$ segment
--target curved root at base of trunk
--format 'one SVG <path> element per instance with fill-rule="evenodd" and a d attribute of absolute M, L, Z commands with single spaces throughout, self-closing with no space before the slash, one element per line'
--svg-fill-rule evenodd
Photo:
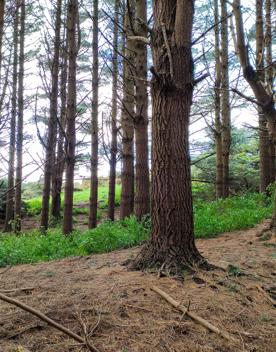
<path fill-rule="evenodd" d="M 196 248 L 190 249 L 191 250 L 180 249 L 176 252 L 175 250 L 169 251 L 160 251 L 155 248 L 151 243 L 147 243 L 142 249 L 135 259 L 127 263 L 129 270 L 148 270 L 156 272 L 161 276 L 171 276 L 184 277 L 185 273 L 194 273 L 197 269 L 210 270 L 214 268 L 211 264 L 209 264 L 205 258 L 203 258 Z"/>

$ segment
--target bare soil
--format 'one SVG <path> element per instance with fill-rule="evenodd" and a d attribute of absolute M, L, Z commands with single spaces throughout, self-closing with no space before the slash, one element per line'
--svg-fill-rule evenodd
<path fill-rule="evenodd" d="M 32 265 L 22 265 L 0 270 L 0 291 L 18 288 L 30 288 L 24 291 L 18 290 L 7 294 L 39 310 L 76 333 L 83 335 L 84 326 L 91 333 L 90 342 L 103 352 L 157 352 L 161 351 L 176 352 L 233 352 L 237 351 L 276 352 L 276 312 L 275 307 L 268 298 L 276 299 L 276 240 L 262 241 L 255 234 L 265 225 L 262 224 L 253 229 L 220 235 L 217 238 L 197 241 L 197 245 L 203 255 L 212 263 L 225 269 L 206 272 L 197 269 L 194 274 L 187 274 L 183 282 L 170 277 L 158 277 L 156 273 L 128 271 L 122 264 L 125 260 L 133 258 L 140 248 L 124 250 L 101 255 L 94 255 Z M 85 347 L 45 324 L 30 314 L 4 302 L 0 302 L 0 352 L 22 351 L 21 347 L 33 352 L 67 352 L 88 351 Z M 154 284 L 185 305 L 193 312 L 220 328 L 228 332 L 240 342 L 234 344 L 211 332 L 180 313 L 150 289 Z M 264 292 L 259 290 L 258 286 L 263 288 Z"/>

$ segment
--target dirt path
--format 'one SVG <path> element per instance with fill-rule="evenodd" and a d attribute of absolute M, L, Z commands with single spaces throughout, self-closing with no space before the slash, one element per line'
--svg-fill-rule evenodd
<path fill-rule="evenodd" d="M 251 230 L 225 234 L 213 239 L 196 241 L 199 249 L 210 262 L 226 268 L 231 263 L 230 270 L 224 272 L 219 270 L 208 272 L 197 271 L 195 275 L 188 275 L 183 283 L 170 278 L 158 278 L 155 274 L 138 272 L 129 272 L 120 264 L 125 260 L 133 257 L 139 249 L 124 250 L 102 255 L 92 255 L 88 257 L 74 258 L 42 264 L 16 266 L 1 274 L 4 270 L 0 270 L 0 290 L 27 287 L 34 287 L 28 291 L 17 291 L 10 295 L 42 311 L 52 318 L 68 327 L 77 333 L 82 334 L 81 319 L 90 331 L 97 326 L 91 339 L 100 351 L 113 352 L 158 352 L 162 351 L 175 352 L 224 352 L 243 351 L 276 352 L 276 310 L 256 286 L 259 285 L 270 290 L 272 296 L 276 294 L 276 241 L 262 242 L 256 237 L 257 228 Z M 22 346 L 33 352 L 76 352 L 85 350 L 70 339 L 39 321 L 31 315 L 0 301 L 0 352 L 19 351 L 18 346 Z M 156 285 L 184 304 L 189 305 L 191 310 L 219 327 L 223 328 L 241 341 L 238 345 L 231 344 L 185 317 L 181 320 L 181 315 L 149 289 L 152 285 Z M 244 332 L 252 334 L 249 338 Z"/>

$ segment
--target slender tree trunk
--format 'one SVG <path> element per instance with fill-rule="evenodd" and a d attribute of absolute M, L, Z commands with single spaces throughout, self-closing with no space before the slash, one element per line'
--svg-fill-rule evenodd
<path fill-rule="evenodd" d="M 224 198 L 229 196 L 229 160 L 231 141 L 231 117 L 229 97 L 229 77 L 228 42 L 228 34 L 227 3 L 225 0 L 221 0 L 221 15 L 222 19 L 224 19 L 221 25 L 221 110 L 222 132 L 222 154 L 223 176 L 223 196 Z"/>
<path fill-rule="evenodd" d="M 135 62 L 134 53 L 134 42 L 127 37 L 132 35 L 131 22 L 134 18 L 135 11 L 134 0 L 130 0 L 129 4 L 126 8 L 125 19 L 126 43 L 126 50 L 125 55 L 128 61 L 124 60 L 123 79 L 123 90 L 122 113 L 122 119 L 121 123 L 122 131 L 122 184 L 121 195 L 120 218 L 123 219 L 130 216 L 133 212 L 134 200 L 134 152 L 133 148 L 134 130 L 134 74 L 135 67 L 134 62 Z"/>
<path fill-rule="evenodd" d="M 220 27 L 216 25 L 214 29 L 215 33 L 215 58 L 216 64 L 215 69 L 216 69 L 215 92 L 215 132 L 214 130 L 216 149 L 216 198 L 223 198 L 223 167 L 222 144 L 222 137 L 221 114 L 220 104 L 221 88 L 221 69 L 220 46 Z M 218 0 L 214 0 L 214 22 L 219 24 L 219 11 Z"/>
<path fill-rule="evenodd" d="M 46 144 L 46 152 L 44 170 L 44 184 L 42 200 L 41 223 L 41 229 L 44 231 L 48 229 L 49 217 L 49 206 L 51 187 L 51 182 L 55 161 L 55 149 L 56 145 L 58 104 L 58 90 L 59 68 L 60 44 L 61 16 L 62 0 L 57 0 L 56 9 L 55 31 L 54 46 L 54 52 L 52 69 L 51 73 L 52 79 L 52 84 L 50 96 L 50 115 L 48 125 L 48 136 Z"/>
<path fill-rule="evenodd" d="M 143 249 L 134 264 L 135 268 L 141 269 L 147 267 L 159 267 L 170 272 L 183 273 L 183 268 L 203 260 L 195 246 L 193 218 L 192 195 L 188 132 L 190 109 L 192 103 L 193 85 L 193 63 L 191 49 L 191 41 L 194 7 L 194 2 L 190 0 L 177 1 L 167 0 L 154 1 L 154 27 L 155 39 L 153 45 L 152 94 L 153 104 L 152 141 L 153 145 L 152 176 L 152 201 L 151 205 L 152 225 L 151 242 Z"/>
<path fill-rule="evenodd" d="M 23 144 L 24 106 L 24 59 L 25 29 L 25 0 L 20 0 L 20 13 L 19 50 L 19 64 L 18 87 L 18 114 L 17 129 L 16 152 L 17 159 L 16 172 L 16 178 L 15 182 L 16 186 L 15 193 L 15 231 L 17 232 L 21 231 L 21 213 L 22 181 L 23 153 Z"/>
<path fill-rule="evenodd" d="M 64 145 L 65 140 L 64 136 L 66 128 L 66 108 L 67 98 L 66 94 L 67 86 L 68 64 L 68 42 L 65 33 L 64 44 L 62 50 L 62 65 L 61 69 L 60 90 L 61 101 L 60 116 L 60 122 L 58 125 L 58 132 L 57 151 L 56 162 L 55 162 L 52 180 L 52 201 L 51 214 L 54 219 L 59 219 L 61 214 L 61 196 L 63 176 L 65 164 L 65 160 Z"/>
<path fill-rule="evenodd" d="M 0 71 L 1 73 L 2 61 L 2 51 L 3 33 L 4 23 L 5 5 L 5 0 L 0 0 Z"/>
<path fill-rule="evenodd" d="M 93 94 L 92 105 L 91 135 L 91 173 L 90 198 L 90 204 L 89 223 L 88 225 L 90 229 L 97 227 L 97 215 L 98 193 L 98 98 L 99 78 L 98 67 L 99 69 L 98 46 L 98 32 L 99 34 L 98 25 L 98 0 L 93 0 L 93 41 L 92 45 L 93 55 L 92 82 L 92 90 Z"/>
<path fill-rule="evenodd" d="M 119 10 L 120 0 L 115 0 L 114 11 L 114 22 L 113 45 L 112 70 L 112 80 L 113 78 L 112 87 L 112 100 L 111 123 L 111 149 L 110 158 L 109 165 L 110 163 L 109 185 L 108 208 L 108 218 L 114 222 L 115 205 L 116 183 L 116 175 L 117 153 L 117 136 L 118 132 L 117 121 L 117 114 L 118 110 L 117 103 L 118 76 L 118 30 L 119 14 Z"/>
<path fill-rule="evenodd" d="M 148 139 L 148 103 L 147 80 L 147 46 L 138 40 L 135 47 L 136 63 L 136 103 L 135 130 L 136 154 L 136 176 L 135 205 L 135 215 L 139 220 L 150 211 L 150 201 L 149 162 Z M 145 24 L 147 23 L 147 0 L 136 0 L 136 36 L 147 37 L 147 28 Z"/>
<path fill-rule="evenodd" d="M 67 140 L 65 154 L 66 152 L 66 169 L 65 186 L 64 205 L 63 228 L 63 232 L 66 236 L 71 233 L 73 229 L 73 205 L 74 183 L 75 150 L 76 138 L 75 119 L 76 121 L 76 62 L 77 56 L 76 33 L 76 26 L 78 14 L 78 0 L 69 0 L 68 5 L 68 21 L 67 26 L 69 67 L 68 68 L 68 83 L 67 106 L 67 127 L 66 132 Z"/>
<path fill-rule="evenodd" d="M 14 218 L 14 178 L 15 156 L 16 128 L 17 101 L 17 92 L 18 70 L 18 20 L 19 22 L 18 9 L 19 6 L 17 2 L 14 17 L 14 21 L 13 44 L 14 48 L 13 57 L 13 66 L 12 89 L 12 106 L 11 113 L 10 130 L 9 153 L 8 183 L 8 190 L 11 190 L 7 193 L 6 200 L 6 205 L 5 224 L 4 231 L 8 232 L 12 231 L 12 226 L 11 222 Z"/>
<path fill-rule="evenodd" d="M 267 68 L 265 71 L 265 80 L 267 89 L 272 95 L 273 93 L 274 69 L 273 70 L 272 47 L 272 5 L 271 0 L 265 0 L 265 65 Z M 272 141 L 269 137 L 269 184 L 274 182 L 275 174 L 275 149 Z M 274 12 L 276 15 L 276 7 Z"/>
<path fill-rule="evenodd" d="M 259 106 L 258 110 L 259 118 L 259 136 L 260 170 L 260 192 L 265 192 L 270 182 L 270 149 L 269 145 L 270 143 L 269 139 L 269 135 L 267 127 L 266 120 L 261 108 Z M 259 75 L 260 79 L 264 82 L 264 36 L 263 13 L 263 0 L 256 0 L 256 69 L 259 70 Z"/>

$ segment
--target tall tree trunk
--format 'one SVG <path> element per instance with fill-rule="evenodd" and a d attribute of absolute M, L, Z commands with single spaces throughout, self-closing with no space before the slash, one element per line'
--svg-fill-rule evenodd
<path fill-rule="evenodd" d="M 59 67 L 60 45 L 61 16 L 62 0 L 57 0 L 56 9 L 55 31 L 54 44 L 54 52 L 52 68 L 51 73 L 52 84 L 50 96 L 50 115 L 48 125 L 48 136 L 46 144 L 46 150 L 44 170 L 44 184 L 42 200 L 41 223 L 41 229 L 44 231 L 48 229 L 49 217 L 49 206 L 51 187 L 51 180 L 53 172 L 55 160 L 55 149 L 56 145 L 58 104 L 58 89 Z"/>
<path fill-rule="evenodd" d="M 90 197 L 90 204 L 89 223 L 88 225 L 90 229 L 97 227 L 97 215 L 98 193 L 98 98 L 99 78 L 99 74 L 98 70 L 99 66 L 98 47 L 98 35 L 99 31 L 98 26 L 98 0 L 93 0 L 93 41 L 92 45 L 93 55 L 92 80 L 92 90 L 93 94 L 92 105 L 91 135 L 91 174 Z"/>
<path fill-rule="evenodd" d="M 17 232 L 21 231 L 21 213 L 22 183 L 22 178 L 23 156 L 23 144 L 24 104 L 24 59 L 25 27 L 25 0 L 20 0 L 20 15 L 19 48 L 19 63 L 18 86 L 18 114 L 17 129 L 16 152 L 17 159 L 16 172 L 16 178 L 15 182 L 16 186 L 15 193 L 15 231 Z"/>
<path fill-rule="evenodd" d="M 272 54 L 272 5 L 271 0 L 265 0 L 265 65 L 267 68 L 265 71 L 265 81 L 267 89 L 273 95 L 273 88 L 274 74 Z M 275 149 L 272 141 L 269 137 L 269 184 L 274 182 L 275 174 L 275 161 L 276 163 Z M 276 13 L 276 7 L 273 13 Z"/>
<path fill-rule="evenodd" d="M 154 27 L 155 39 L 153 43 L 153 65 L 152 94 L 153 104 L 152 141 L 153 145 L 152 176 L 152 201 L 151 206 L 152 230 L 150 243 L 144 248 L 134 263 L 134 267 L 141 269 L 147 267 L 160 267 L 171 272 L 183 272 L 183 268 L 203 260 L 195 246 L 194 235 L 191 179 L 188 132 L 190 109 L 192 103 L 193 85 L 193 63 L 191 49 L 191 41 L 194 7 L 194 2 L 190 0 L 177 1 L 167 0 L 154 1 Z"/>
<path fill-rule="evenodd" d="M 16 128 L 17 101 L 17 92 L 18 70 L 18 24 L 19 18 L 18 11 L 19 5 L 17 2 L 16 7 L 14 14 L 14 21 L 13 44 L 14 48 L 13 55 L 13 64 L 12 87 L 12 106 L 11 113 L 10 130 L 9 153 L 8 183 L 8 191 L 6 198 L 6 203 L 5 224 L 4 231 L 8 232 L 12 230 L 12 226 L 11 222 L 14 218 L 14 178 L 15 156 Z"/>
<path fill-rule="evenodd" d="M 236 21 L 236 27 L 239 56 L 240 63 L 242 67 L 244 77 L 250 86 L 255 96 L 256 101 L 257 105 L 261 107 L 263 115 L 265 116 L 268 126 L 269 135 L 273 142 L 275 150 L 276 144 L 276 112 L 275 103 L 272 96 L 271 92 L 267 91 L 263 84 L 257 71 L 251 66 L 249 58 L 248 49 L 245 43 L 245 37 L 244 33 L 243 20 L 241 11 L 240 0 L 234 0 L 233 9 Z M 276 196 L 275 194 L 274 207 L 274 211 L 271 224 L 271 229 L 275 235 L 276 233 Z M 274 172 L 274 178 L 276 176 Z"/>
<path fill-rule="evenodd" d="M 68 19 L 67 26 L 69 67 L 68 68 L 68 83 L 67 106 L 67 119 L 66 140 L 67 138 L 65 154 L 66 152 L 66 167 L 65 186 L 64 205 L 63 228 L 63 232 L 66 236 L 71 233 L 73 229 L 73 205 L 74 183 L 75 150 L 76 138 L 76 130 L 75 126 L 76 114 L 76 62 L 77 56 L 76 33 L 76 28 L 78 13 L 78 0 L 69 0 L 68 5 Z"/>
<path fill-rule="evenodd" d="M 261 108 L 259 106 L 258 110 L 259 118 L 259 137 L 260 171 L 260 192 L 265 192 L 270 182 L 270 149 L 269 145 L 270 143 L 269 139 L 269 135 L 267 127 L 266 120 Z M 264 36 L 263 13 L 263 0 L 256 0 L 256 68 L 259 72 L 260 79 L 264 82 Z"/>
<path fill-rule="evenodd" d="M 68 62 L 68 43 L 67 38 L 65 33 L 64 40 L 64 44 L 62 47 L 62 59 L 60 85 L 61 106 L 60 109 L 60 121 L 58 125 L 58 132 L 57 151 L 56 162 L 55 162 L 52 180 L 52 199 L 51 214 L 54 219 L 59 219 L 61 214 L 61 196 L 63 176 L 65 164 L 65 157 L 64 148 L 66 124 L 66 110 L 67 96 L 66 92 L 67 88 Z"/>
<path fill-rule="evenodd" d="M 136 159 L 136 164 L 135 172 L 136 179 L 135 186 L 136 184 L 135 195 L 135 215 L 139 220 L 150 211 L 150 198 L 149 165 L 148 136 L 148 103 L 147 80 L 147 46 L 140 41 L 137 41 L 135 46 L 136 64 L 136 108 L 135 125 Z M 136 36 L 147 37 L 147 0 L 136 0 Z"/>
<path fill-rule="evenodd" d="M 108 218 L 114 222 L 115 204 L 116 182 L 117 149 L 117 136 L 118 132 L 117 121 L 117 114 L 118 110 L 117 101 L 118 77 L 118 30 L 119 14 L 119 10 L 120 0 L 115 0 L 114 9 L 114 21 L 113 44 L 112 71 L 112 100 L 111 123 L 111 148 L 109 164 L 110 164 L 109 185 L 108 208 Z"/>
<path fill-rule="evenodd" d="M 216 72 L 215 87 L 215 97 L 214 101 L 215 107 L 215 128 L 214 133 L 216 149 L 216 198 L 223 198 L 223 167 L 222 144 L 222 137 L 221 114 L 220 102 L 221 90 L 221 69 L 220 46 L 220 26 L 215 26 L 214 30 L 215 32 L 215 59 L 216 63 L 215 68 Z M 214 23 L 219 23 L 219 11 L 218 0 L 214 0 Z"/>
<path fill-rule="evenodd" d="M 133 212 L 134 200 L 134 152 L 133 148 L 134 128 L 134 74 L 135 68 L 134 61 L 135 63 L 134 52 L 134 42 L 127 37 L 133 34 L 131 27 L 131 24 L 134 18 L 135 10 L 135 5 L 134 0 L 129 0 L 129 4 L 126 8 L 125 17 L 126 45 L 126 50 L 125 55 L 128 60 L 124 60 L 123 77 L 123 92 L 121 125 L 122 129 L 122 184 L 121 195 L 120 218 L 123 219 L 130 216 Z"/>
<path fill-rule="evenodd" d="M 0 71 L 1 73 L 2 61 L 2 49 L 3 35 L 4 23 L 5 5 L 5 0 L 0 0 Z"/>
<path fill-rule="evenodd" d="M 229 160 L 231 141 L 231 117 L 229 97 L 229 75 L 228 42 L 228 34 L 227 3 L 225 0 L 221 0 L 221 16 L 223 20 L 221 26 L 221 110 L 222 132 L 222 153 L 223 175 L 223 196 L 224 198 L 229 196 Z"/>

